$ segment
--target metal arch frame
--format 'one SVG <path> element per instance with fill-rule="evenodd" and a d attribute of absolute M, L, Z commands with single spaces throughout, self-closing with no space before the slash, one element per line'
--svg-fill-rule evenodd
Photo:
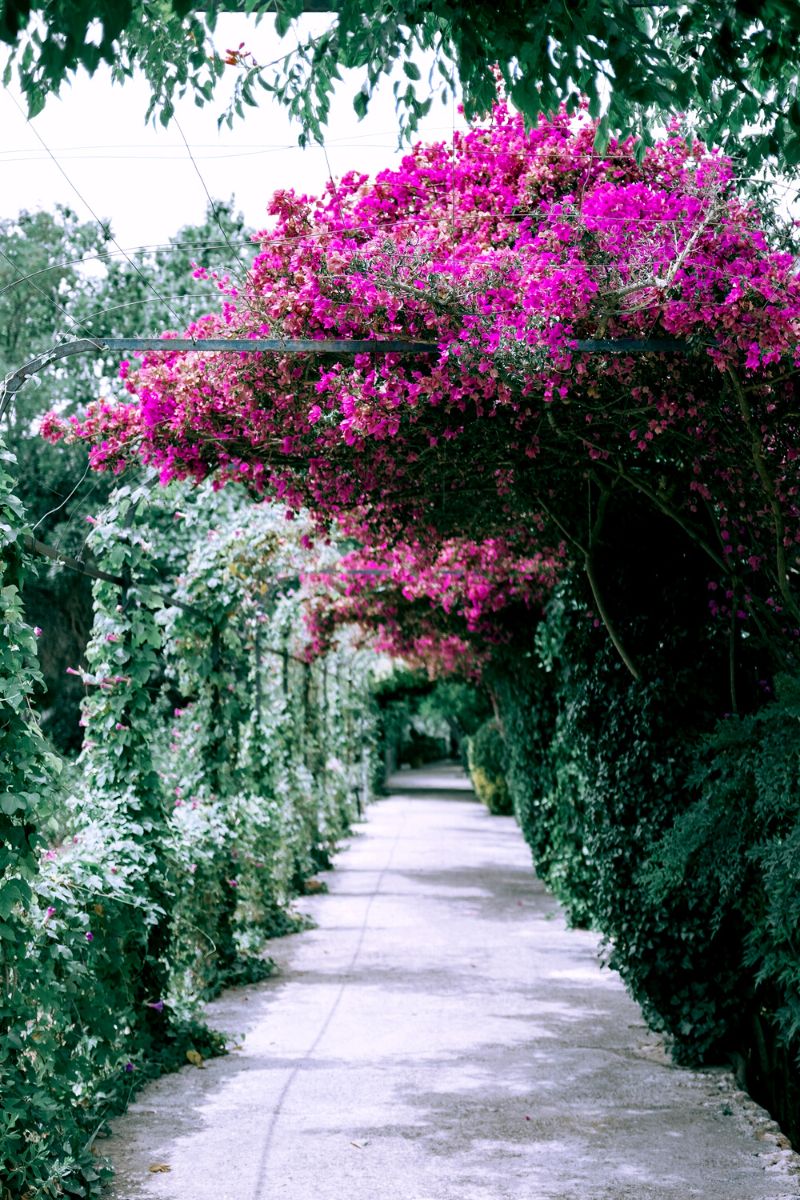
<path fill-rule="evenodd" d="M 359 339 L 188 338 L 138 337 L 128 338 L 100 337 L 68 340 L 38 355 L 7 375 L 0 383 L 0 419 L 4 416 L 27 379 L 57 361 L 84 353 L 153 351 L 172 352 L 233 352 L 240 353 L 267 352 L 283 354 L 305 353 L 353 355 L 367 353 L 433 354 L 438 350 L 438 343 L 405 339 Z M 686 342 L 670 338 L 634 339 L 574 339 L 569 349 L 582 353 L 677 353 L 690 351 L 693 347 Z M 124 585 L 123 579 L 60 553 L 28 534 L 23 540 L 26 550 L 89 577 Z M 385 568 L 362 568 L 347 574 L 385 574 Z"/>
<path fill-rule="evenodd" d="M 230 351 L 239 353 L 268 352 L 283 354 L 305 353 L 353 355 L 367 353 L 433 354 L 438 350 L 438 343 L 419 340 L 387 339 L 331 339 L 327 340 L 260 338 L 247 339 L 233 338 L 173 338 L 151 337 L 125 338 L 100 337 L 69 340 L 37 356 L 7 375 L 0 385 L 0 419 L 4 416 L 17 393 L 28 378 L 56 361 L 84 353 L 153 351 L 208 352 Z M 569 349 L 582 353 L 674 353 L 686 352 L 693 348 L 687 342 L 671 338 L 637 339 L 633 338 L 607 339 L 571 339 Z"/>
<path fill-rule="evenodd" d="M 353 355 L 365 353 L 435 354 L 439 344 L 420 340 L 370 339 L 279 339 L 257 338 L 248 339 L 222 338 L 115 338 L 97 337 L 66 341 L 37 356 L 5 377 L 0 384 L 0 419 L 5 415 L 26 380 L 57 361 L 83 353 L 118 353 L 146 351 L 203 353 L 208 352 L 259 353 L 268 352 L 280 354 L 308 353 Z M 670 338 L 637 339 L 633 338 L 601 339 L 570 339 L 569 350 L 581 353 L 632 354 L 651 353 L 688 353 L 701 348 L 701 344 Z M 54 560 L 59 564 L 95 579 L 101 579 L 126 587 L 127 580 L 61 554 L 27 534 L 22 540 L 27 551 Z M 364 568 L 352 574 L 377 575 L 386 573 L 379 568 Z M 279 653 L 276 649 L 259 647 L 260 652 Z M 193 606 L 177 602 L 180 607 L 189 608 Z"/>

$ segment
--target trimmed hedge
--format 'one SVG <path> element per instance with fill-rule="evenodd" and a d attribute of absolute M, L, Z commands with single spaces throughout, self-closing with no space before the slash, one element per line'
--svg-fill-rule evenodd
<path fill-rule="evenodd" d="M 497 660 L 492 681 L 503 723 L 508 782 L 514 808 L 541 877 L 562 900 L 572 923 L 594 927 L 604 935 L 605 959 L 619 971 L 653 1027 L 665 1031 L 676 1059 L 690 1064 L 733 1059 L 744 1072 L 753 1093 L 772 1110 L 795 1140 L 800 1140 L 797 1071 L 800 1043 L 800 901 L 796 869 L 800 856 L 800 679 L 779 679 L 776 696 L 749 714 L 713 720 L 710 710 L 688 705 L 693 673 L 707 680 L 710 661 L 677 652 L 675 672 L 661 677 L 645 658 L 647 682 L 635 683 L 605 639 L 579 613 L 568 585 L 558 590 L 527 658 L 514 655 L 513 672 Z"/>
<path fill-rule="evenodd" d="M 505 742 L 497 721 L 493 719 L 484 723 L 467 741 L 467 757 L 469 774 L 476 794 L 493 815 L 510 815 L 513 811 L 513 805 L 505 777 L 506 769 Z"/>

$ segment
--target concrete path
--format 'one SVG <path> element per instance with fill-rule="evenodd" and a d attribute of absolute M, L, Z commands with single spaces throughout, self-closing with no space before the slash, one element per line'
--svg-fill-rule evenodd
<path fill-rule="evenodd" d="M 200 1069 L 189 1067 L 148 1087 L 100 1149 L 110 1153 L 117 1168 L 116 1200 L 688 1200 L 786 1200 L 800 1196 L 796 1156 L 785 1147 L 765 1113 L 741 1095 L 726 1072 L 692 1072 L 671 1066 L 615 975 L 596 966 L 596 937 L 566 929 L 556 905 L 533 876 L 528 850 L 511 818 L 490 817 L 451 767 L 395 775 L 395 794 L 375 804 L 325 878 L 331 893 L 303 900 L 318 927 L 273 944 L 281 975 L 262 984 L 228 993 L 210 1008 L 213 1023 L 240 1036 L 243 1048 Z"/>

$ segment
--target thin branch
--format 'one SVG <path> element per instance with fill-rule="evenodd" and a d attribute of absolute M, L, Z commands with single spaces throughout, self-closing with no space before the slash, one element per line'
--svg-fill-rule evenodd
<path fill-rule="evenodd" d="M 591 557 L 588 553 L 584 559 L 584 567 L 598 613 L 619 656 L 636 682 L 641 682 L 641 674 L 636 665 L 626 650 L 619 634 L 605 606 L 594 569 Z"/>
<path fill-rule="evenodd" d="M 723 574 L 731 574 L 731 567 L 710 546 L 706 540 L 673 508 L 662 500 L 656 491 L 644 484 L 638 477 L 631 475 L 618 464 L 603 461 L 601 465 L 615 472 L 619 478 L 626 482 L 647 498 L 666 516 L 681 527 L 689 538 L 704 551 L 720 570 Z"/>
<path fill-rule="evenodd" d="M 610 616 L 604 602 L 593 564 L 591 550 L 575 537 L 545 504 L 539 497 L 536 502 L 562 533 L 568 543 L 578 550 L 582 557 L 586 574 L 599 616 L 613 644 L 625 666 L 637 682 L 641 682 L 641 675 L 633 660 L 626 650 L 620 634 Z M 596 520 L 592 534 L 600 528 Z"/>
<path fill-rule="evenodd" d="M 786 535 L 783 515 L 772 478 L 769 473 L 764 456 L 761 439 L 754 425 L 749 401 L 734 371 L 728 370 L 727 375 L 732 390 L 737 399 L 744 424 L 750 436 L 752 459 L 768 500 L 772 514 L 775 537 L 775 559 L 778 587 L 782 598 L 787 607 L 796 618 L 800 618 L 800 610 L 790 590 L 784 540 Z"/>

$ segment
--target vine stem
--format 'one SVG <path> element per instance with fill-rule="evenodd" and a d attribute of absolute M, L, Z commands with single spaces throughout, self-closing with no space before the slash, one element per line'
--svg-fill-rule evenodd
<path fill-rule="evenodd" d="M 731 389 L 736 397 L 745 427 L 750 437 L 752 459 L 768 500 L 772 514 L 775 537 L 775 559 L 778 589 L 785 604 L 795 617 L 800 618 L 800 609 L 790 591 L 784 542 L 785 534 L 785 524 L 773 481 L 769 473 L 764 456 L 761 440 L 753 423 L 752 412 L 749 401 L 739 380 L 730 368 L 727 373 Z"/>
<path fill-rule="evenodd" d="M 738 715 L 738 709 L 736 679 L 736 622 L 737 600 L 735 594 L 731 606 L 729 629 L 728 664 L 731 711 L 734 715 Z"/>
<path fill-rule="evenodd" d="M 636 682 L 641 682 L 641 674 L 633 660 L 626 650 L 620 635 L 606 608 L 594 568 L 591 547 L 586 547 L 579 539 L 574 536 L 539 497 L 537 501 L 542 510 L 560 530 L 568 543 L 582 555 L 586 575 L 597 609 L 598 614 L 610 638 L 622 661 Z M 599 506 L 598 517 L 590 536 L 596 537 L 604 515 L 605 497 Z"/>
<path fill-rule="evenodd" d="M 641 673 L 633 660 L 628 653 L 614 624 L 605 606 L 596 576 L 590 554 L 586 554 L 584 558 L 584 568 L 599 615 L 618 654 L 633 678 L 637 683 L 641 681 Z"/>
<path fill-rule="evenodd" d="M 725 562 L 723 558 L 714 551 L 709 544 L 691 525 L 681 514 L 663 500 L 658 493 L 644 484 L 642 480 L 626 471 L 619 463 L 608 462 L 600 464 L 614 473 L 617 477 L 625 482 L 652 502 L 655 507 L 669 519 L 677 524 L 687 535 L 714 563 L 725 574 L 731 574 L 730 565 Z"/>

